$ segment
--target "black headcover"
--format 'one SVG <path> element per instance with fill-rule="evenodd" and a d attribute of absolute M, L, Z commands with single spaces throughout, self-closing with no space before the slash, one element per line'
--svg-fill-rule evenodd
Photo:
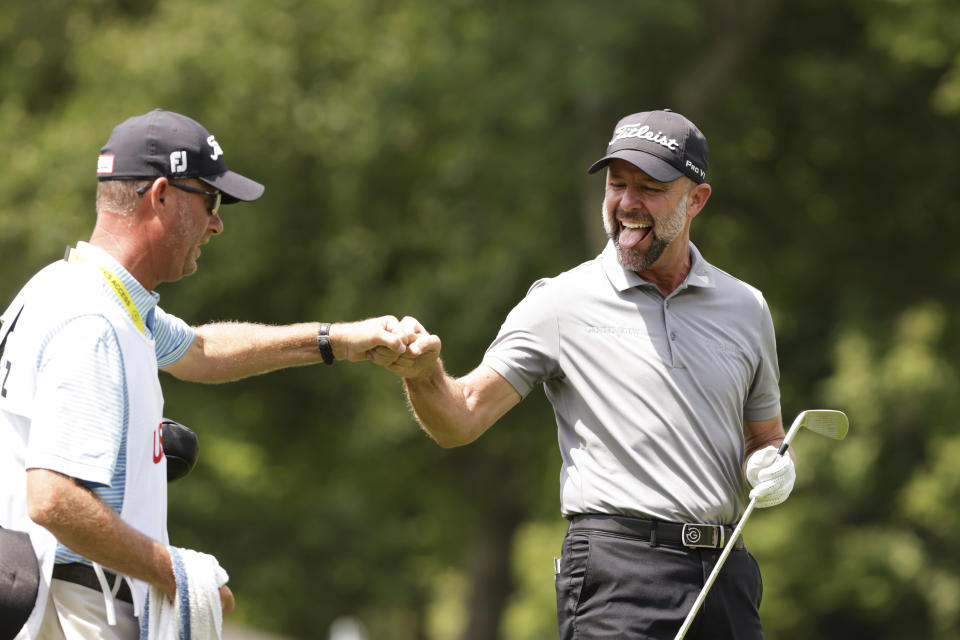
<path fill-rule="evenodd" d="M 163 418 L 161 422 L 162 428 L 162 445 L 167 461 L 167 481 L 171 482 L 187 475 L 196 464 L 199 454 L 199 444 L 197 435 L 189 428 L 171 419 Z"/>
<path fill-rule="evenodd" d="M 0 640 L 12 640 L 19 632 L 29 617 L 34 607 L 40 582 L 40 572 L 35 553 L 28 534 L 21 532 L 0 528 Z"/>

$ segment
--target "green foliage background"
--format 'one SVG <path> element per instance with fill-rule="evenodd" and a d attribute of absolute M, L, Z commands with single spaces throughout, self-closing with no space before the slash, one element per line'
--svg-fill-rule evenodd
<path fill-rule="evenodd" d="M 746 537 L 765 574 L 763 617 L 769 639 L 955 637 L 960 633 L 960 451 L 958 381 L 957 139 L 960 132 L 960 7 L 952 0 L 755 0 L 591 1 L 177 0 L 41 0 L 0 5 L 0 135 L 6 151 L 0 178 L 0 299 L 8 300 L 30 275 L 92 229 L 95 157 L 115 123 L 158 106 L 192 115 L 216 134 L 232 167 L 267 185 L 263 199 L 224 210 L 225 233 L 204 253 L 198 275 L 160 290 L 164 308 L 195 324 L 224 318 L 273 323 L 412 314 L 443 338 L 446 366 L 459 375 L 474 367 L 507 312 L 536 278 L 557 273 L 595 255 L 603 244 L 600 178 L 584 175 L 619 116 L 650 108 L 671 107 L 695 119 L 710 140 L 713 197 L 693 228 L 693 239 L 709 260 L 766 292 L 777 325 L 786 421 L 805 407 L 841 408 L 851 417 L 851 436 L 841 444 L 799 438 L 800 472 L 793 498 L 752 518 Z M 229 571 L 239 604 L 234 620 L 301 638 L 322 638 L 336 616 L 355 615 L 373 638 L 536 640 L 555 637 L 552 566 L 564 530 L 557 506 L 558 457 L 552 411 L 536 392 L 473 446 L 442 451 L 418 430 L 405 406 L 398 380 L 368 364 L 286 370 L 230 385 L 203 387 L 164 377 L 167 415 L 194 427 L 201 435 L 201 463 L 190 477 L 170 487 L 172 542 L 214 553 Z"/>

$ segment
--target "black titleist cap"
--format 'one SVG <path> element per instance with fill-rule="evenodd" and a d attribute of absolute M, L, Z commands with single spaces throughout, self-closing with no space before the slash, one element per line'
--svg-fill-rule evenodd
<path fill-rule="evenodd" d="M 618 121 L 607 147 L 606 155 L 591 166 L 587 173 L 593 173 L 604 167 L 614 158 L 622 159 L 631 163 L 656 180 L 668 183 L 685 175 L 697 183 L 705 183 L 708 166 L 708 151 L 706 139 L 699 129 L 685 117 L 668 109 L 631 114 Z"/>
<path fill-rule="evenodd" d="M 107 143 L 101 150 L 97 166 L 98 180 L 153 179 L 161 176 L 171 179 L 196 178 L 220 190 L 223 202 L 227 204 L 239 201 L 254 201 L 263 194 L 265 186 L 227 169 L 222 148 L 211 133 L 196 121 L 186 116 L 157 108 L 143 115 L 132 117 L 115 127 Z"/>

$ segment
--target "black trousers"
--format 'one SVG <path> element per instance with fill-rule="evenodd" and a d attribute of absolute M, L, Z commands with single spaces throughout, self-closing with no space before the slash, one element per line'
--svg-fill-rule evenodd
<path fill-rule="evenodd" d="M 558 619 L 561 640 L 673 640 L 723 549 L 690 549 L 677 544 L 652 544 L 647 540 L 606 532 L 574 530 L 567 533 L 562 546 L 562 558 L 556 580 Z M 732 549 L 685 638 L 691 640 L 761 640 L 763 636 L 759 615 L 762 592 L 762 582 L 758 565 L 747 549 Z"/>

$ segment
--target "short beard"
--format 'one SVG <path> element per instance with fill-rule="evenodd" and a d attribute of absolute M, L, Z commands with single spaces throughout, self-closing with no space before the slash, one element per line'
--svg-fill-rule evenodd
<path fill-rule="evenodd" d="M 652 241 L 649 249 L 643 253 L 630 249 L 623 250 L 619 243 L 619 225 L 617 221 L 617 212 L 608 213 L 603 206 L 603 216 L 604 226 L 608 236 L 613 242 L 617 252 L 619 262 L 623 268 L 639 273 L 646 270 L 653 266 L 669 246 L 682 232 L 686 223 L 686 213 L 690 191 L 686 191 L 681 198 L 673 212 L 661 219 L 655 221 L 650 215 L 641 217 L 642 221 L 653 224 L 651 232 Z"/>

